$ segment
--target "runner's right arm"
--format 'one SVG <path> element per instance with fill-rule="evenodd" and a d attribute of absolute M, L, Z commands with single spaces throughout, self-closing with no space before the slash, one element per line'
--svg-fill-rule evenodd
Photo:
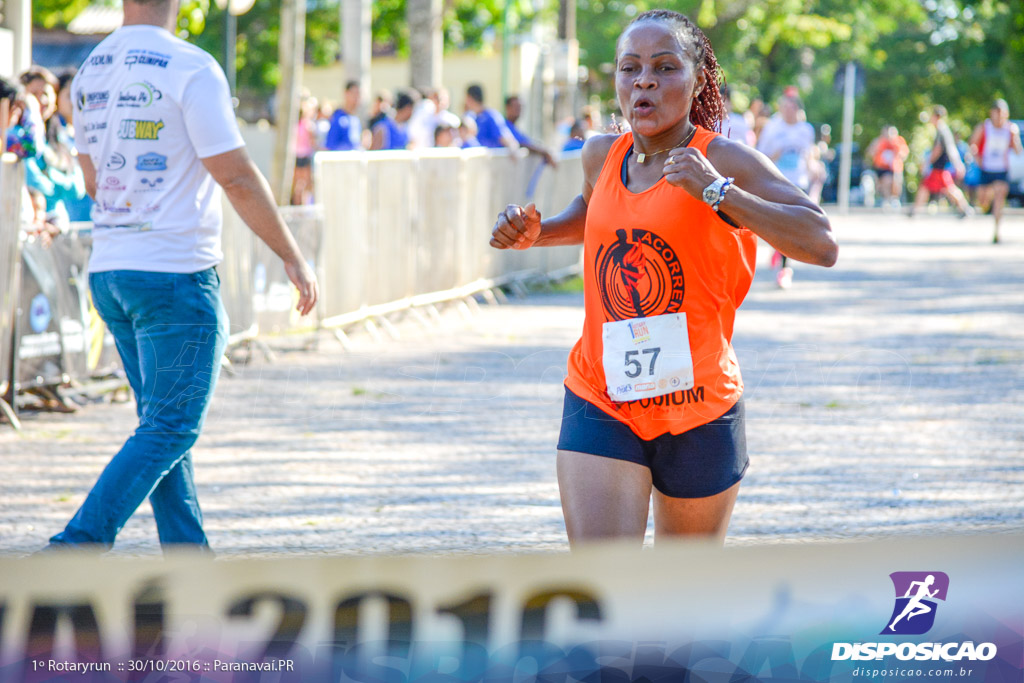
<path fill-rule="evenodd" d="M 303 257 L 289 230 L 278 211 L 268 184 L 251 160 L 245 146 L 231 151 L 200 159 L 214 180 L 220 184 L 233 207 L 248 227 L 282 259 L 287 275 L 299 291 L 299 300 L 295 308 L 303 315 L 310 313 L 318 298 L 318 284 L 314 273 Z"/>
<path fill-rule="evenodd" d="M 583 243 L 588 203 L 610 148 L 617 136 L 611 135 L 601 135 L 592 138 L 586 142 L 582 151 L 582 160 L 584 172 L 584 184 L 582 193 L 572 200 L 567 208 L 554 217 L 544 221 L 533 203 L 526 206 L 510 205 L 500 213 L 492 231 L 491 246 L 498 249 L 526 249 L 532 246 L 553 246 L 578 245 Z"/>

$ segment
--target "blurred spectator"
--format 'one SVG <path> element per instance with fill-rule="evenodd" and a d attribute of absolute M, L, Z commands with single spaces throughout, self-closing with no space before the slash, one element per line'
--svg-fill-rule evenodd
<path fill-rule="evenodd" d="M 313 199 L 313 188 L 312 167 L 313 157 L 317 148 L 317 138 L 316 119 L 319 108 L 316 98 L 307 96 L 301 99 L 299 109 L 299 116 L 294 133 L 295 159 L 291 205 L 303 205 L 311 203 Z"/>
<path fill-rule="evenodd" d="M 372 128 L 372 135 L 371 150 L 398 150 L 407 149 L 409 143 L 408 132 L 408 122 L 412 116 L 418 95 L 413 91 L 402 91 L 397 97 L 394 119 L 387 115 Z"/>
<path fill-rule="evenodd" d="M 62 74 L 58 79 L 58 88 L 56 100 L 56 111 L 46 123 L 46 141 L 53 154 L 52 163 L 46 175 L 54 183 L 53 188 L 55 196 L 51 208 L 59 213 L 66 212 L 69 221 L 89 221 L 93 202 L 86 191 L 84 175 L 78 162 L 73 121 L 74 106 L 71 95 L 71 87 L 75 72 L 71 71 Z"/>
<path fill-rule="evenodd" d="M 456 134 L 456 129 L 446 123 L 440 123 L 435 127 L 433 145 L 435 147 L 447 147 L 458 146 L 458 140 Z"/>
<path fill-rule="evenodd" d="M 20 152 L 12 145 L 21 145 L 19 131 L 26 106 L 23 88 L 18 83 L 12 82 L 0 77 L 0 155 L 7 150 L 22 158 L 26 156 L 24 152 Z"/>
<path fill-rule="evenodd" d="M 357 150 L 362 148 L 362 134 L 361 123 L 358 117 L 358 109 L 361 99 L 361 89 L 358 81 L 351 80 L 346 83 L 343 105 L 333 113 L 324 146 L 325 150 L 336 151 L 342 151 Z"/>
<path fill-rule="evenodd" d="M 59 85 L 55 76 L 46 67 L 32 66 L 18 77 L 25 90 L 27 109 L 26 114 L 28 121 L 23 120 L 23 124 L 33 137 L 37 153 L 48 156 L 49 152 L 45 142 L 45 122 L 56 109 L 56 92 Z"/>
<path fill-rule="evenodd" d="M 477 126 L 475 120 L 465 115 L 461 120 L 458 130 L 459 138 L 459 147 L 466 148 L 480 147 L 482 146 L 477 137 Z"/>
<path fill-rule="evenodd" d="M 475 122 L 477 130 L 476 138 L 481 146 L 492 148 L 500 148 L 505 147 L 511 150 L 518 149 L 519 144 L 509 129 L 503 116 L 494 109 L 485 107 L 482 85 L 474 84 L 467 88 L 465 102 L 466 118 L 471 119 Z"/>
<path fill-rule="evenodd" d="M 53 74 L 43 67 L 33 66 L 18 78 L 25 89 L 25 107 L 18 126 L 14 128 L 18 141 L 15 146 L 20 147 L 19 156 L 23 157 L 27 186 L 38 190 L 45 196 L 47 204 L 46 210 L 53 216 L 53 222 L 65 228 L 71 219 L 68 206 L 76 211 L 75 219 L 87 220 L 91 204 L 86 198 L 84 178 L 78 165 L 74 150 L 69 144 L 71 133 L 57 113 L 58 101 L 57 92 L 62 85 Z M 64 95 L 69 102 L 71 97 Z"/>
<path fill-rule="evenodd" d="M 52 219 L 53 217 L 46 211 L 46 198 L 38 189 L 28 187 L 27 191 L 29 199 L 27 203 L 30 208 L 25 214 L 27 219 L 22 227 L 27 234 L 38 237 L 43 245 L 47 247 L 52 244 L 53 238 L 60 234 L 62 230 Z"/>
<path fill-rule="evenodd" d="M 519 130 L 516 125 L 522 114 L 522 104 L 520 98 L 516 95 L 509 95 L 505 101 L 505 114 L 506 124 L 519 146 L 527 149 L 532 153 L 540 155 L 547 164 L 556 169 L 557 164 L 550 152 L 545 146 L 534 141 Z"/>
<path fill-rule="evenodd" d="M 331 119 L 334 112 L 334 108 L 330 102 L 324 101 L 319 104 L 316 119 L 317 143 L 317 150 L 325 149 L 327 137 L 331 124 Z"/>
<path fill-rule="evenodd" d="M 753 121 L 751 126 L 756 141 L 760 139 L 761 132 L 770 119 L 771 113 L 761 98 L 755 98 L 750 104 L 748 109 L 749 119 Z"/>
<path fill-rule="evenodd" d="M 586 124 L 583 119 L 576 119 L 572 125 L 569 132 L 569 137 L 563 146 L 562 152 L 568 152 L 582 149 L 585 143 L 585 130 Z"/>
<path fill-rule="evenodd" d="M 601 134 L 600 127 L 600 117 L 593 106 L 583 106 L 578 120 L 581 124 L 583 131 L 583 137 L 584 141 L 596 135 Z"/>
<path fill-rule="evenodd" d="M 722 133 L 730 139 L 738 141 L 753 147 L 757 141 L 745 115 L 734 112 L 730 92 L 728 85 L 723 84 L 720 89 L 723 102 L 726 112 L 726 116 L 722 123 Z"/>
<path fill-rule="evenodd" d="M 392 93 L 387 90 L 380 90 L 376 95 L 372 106 L 368 123 L 368 129 L 371 130 L 381 121 L 390 114 L 392 110 L 393 98 Z"/>
<path fill-rule="evenodd" d="M 448 90 L 442 87 L 437 89 L 425 89 L 423 101 L 414 108 L 414 112 L 409 124 L 410 143 L 412 148 L 449 145 L 436 145 L 436 132 L 439 127 L 446 127 L 452 130 L 454 140 L 454 132 L 460 125 L 460 118 L 450 111 L 450 98 Z"/>
<path fill-rule="evenodd" d="M 436 117 L 438 112 L 437 101 L 437 91 L 431 88 L 425 88 L 418 91 L 420 99 L 415 105 L 408 124 L 409 148 L 413 149 L 433 146 L 437 123 Z"/>
<path fill-rule="evenodd" d="M 910 152 L 908 144 L 894 125 L 886 125 L 882 127 L 880 135 L 871 142 L 867 150 L 867 154 L 878 179 L 878 186 L 883 207 L 899 208 L 903 184 L 903 171 L 904 163 Z"/>

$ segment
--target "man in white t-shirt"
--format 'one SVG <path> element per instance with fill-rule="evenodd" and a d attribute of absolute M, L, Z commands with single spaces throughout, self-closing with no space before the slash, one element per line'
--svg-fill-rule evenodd
<path fill-rule="evenodd" d="M 784 95 L 779 101 L 779 111 L 766 123 L 758 139 L 757 148 L 769 157 L 786 178 L 806 192 L 810 186 L 809 163 L 815 144 L 815 134 L 813 126 L 801 118 L 802 106 L 798 98 L 792 95 Z"/>
<path fill-rule="evenodd" d="M 791 92 L 788 91 L 779 99 L 778 111 L 765 125 L 757 141 L 757 148 L 771 159 L 783 176 L 806 193 L 809 192 L 811 183 L 810 165 L 815 146 L 815 134 L 813 126 L 805 121 L 801 102 L 795 92 Z M 777 269 L 776 278 L 779 287 L 785 289 L 790 288 L 793 277 L 793 271 L 787 264 L 787 257 L 776 251 L 772 258 L 772 265 Z"/>
<path fill-rule="evenodd" d="M 222 260 L 220 184 L 244 221 L 284 261 L 287 274 L 299 291 L 298 311 L 308 314 L 318 298 L 317 281 L 279 215 L 266 183 L 249 158 L 234 118 L 226 78 L 213 57 L 172 35 L 178 13 L 178 0 L 124 0 L 124 24 L 94 49 L 72 83 L 77 145 L 88 191 L 94 197 L 90 285 L 95 306 L 113 335 L 137 401 L 138 427 L 105 469 L 66 529 L 51 539 L 50 548 L 82 544 L 109 550 L 122 526 L 146 498 L 150 499 L 162 547 L 186 546 L 209 549 L 193 480 L 191 448 L 200 432 L 216 382 L 228 330 L 215 266 Z"/>

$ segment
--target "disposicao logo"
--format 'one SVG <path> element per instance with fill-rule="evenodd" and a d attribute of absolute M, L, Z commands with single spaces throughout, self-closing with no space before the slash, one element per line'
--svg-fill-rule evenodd
<path fill-rule="evenodd" d="M 895 572 L 890 575 L 895 591 L 895 602 L 892 613 L 880 635 L 923 635 L 933 627 L 938 607 L 937 601 L 946 601 L 950 578 L 945 573 L 936 571 L 918 571 L 914 572 Z M 993 643 L 976 644 L 972 641 L 939 643 L 935 642 L 901 642 L 834 643 L 831 660 L 879 660 L 890 655 L 900 660 L 986 661 L 993 659 L 998 651 Z"/>
<path fill-rule="evenodd" d="M 896 597 L 894 609 L 887 625 L 880 634 L 920 635 L 930 630 L 934 623 L 937 607 L 936 599 L 945 602 L 949 585 L 949 578 L 944 572 L 895 572 L 889 575 L 895 587 Z"/>

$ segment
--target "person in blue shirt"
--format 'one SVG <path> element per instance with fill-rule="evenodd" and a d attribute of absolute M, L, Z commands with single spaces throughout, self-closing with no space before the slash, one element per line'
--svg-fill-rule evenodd
<path fill-rule="evenodd" d="M 508 128 L 520 146 L 527 149 L 532 153 L 538 154 L 543 158 L 545 163 L 556 169 L 557 164 L 549 150 L 543 145 L 535 142 L 516 127 L 516 123 L 520 118 L 522 111 L 521 99 L 516 95 L 510 95 L 505 100 L 505 118 Z"/>
<path fill-rule="evenodd" d="M 402 150 L 407 149 L 409 142 L 407 124 L 412 115 L 417 98 L 413 92 L 402 91 L 397 97 L 394 118 L 386 117 L 378 122 L 372 129 L 373 136 L 370 150 Z"/>
<path fill-rule="evenodd" d="M 585 141 L 585 122 L 581 119 L 575 119 L 569 132 L 569 137 L 563 147 L 562 152 L 568 152 L 582 149 Z"/>
<path fill-rule="evenodd" d="M 361 140 L 362 130 L 361 122 L 357 114 L 361 96 L 359 81 L 351 80 L 346 83 L 343 106 L 334 112 L 331 118 L 329 128 L 324 145 L 325 150 L 338 151 L 360 150 L 362 146 Z"/>
<path fill-rule="evenodd" d="M 477 128 L 476 137 L 481 146 L 492 148 L 507 148 L 515 151 L 520 145 L 510 130 L 503 116 L 495 110 L 484 106 L 484 95 L 482 87 L 476 83 L 467 87 L 465 102 L 466 118 L 472 119 L 475 123 Z"/>
<path fill-rule="evenodd" d="M 467 116 L 463 116 L 460 122 L 458 129 L 459 146 L 464 149 L 469 148 L 481 147 L 482 146 L 477 138 L 477 129 L 475 120 Z"/>

